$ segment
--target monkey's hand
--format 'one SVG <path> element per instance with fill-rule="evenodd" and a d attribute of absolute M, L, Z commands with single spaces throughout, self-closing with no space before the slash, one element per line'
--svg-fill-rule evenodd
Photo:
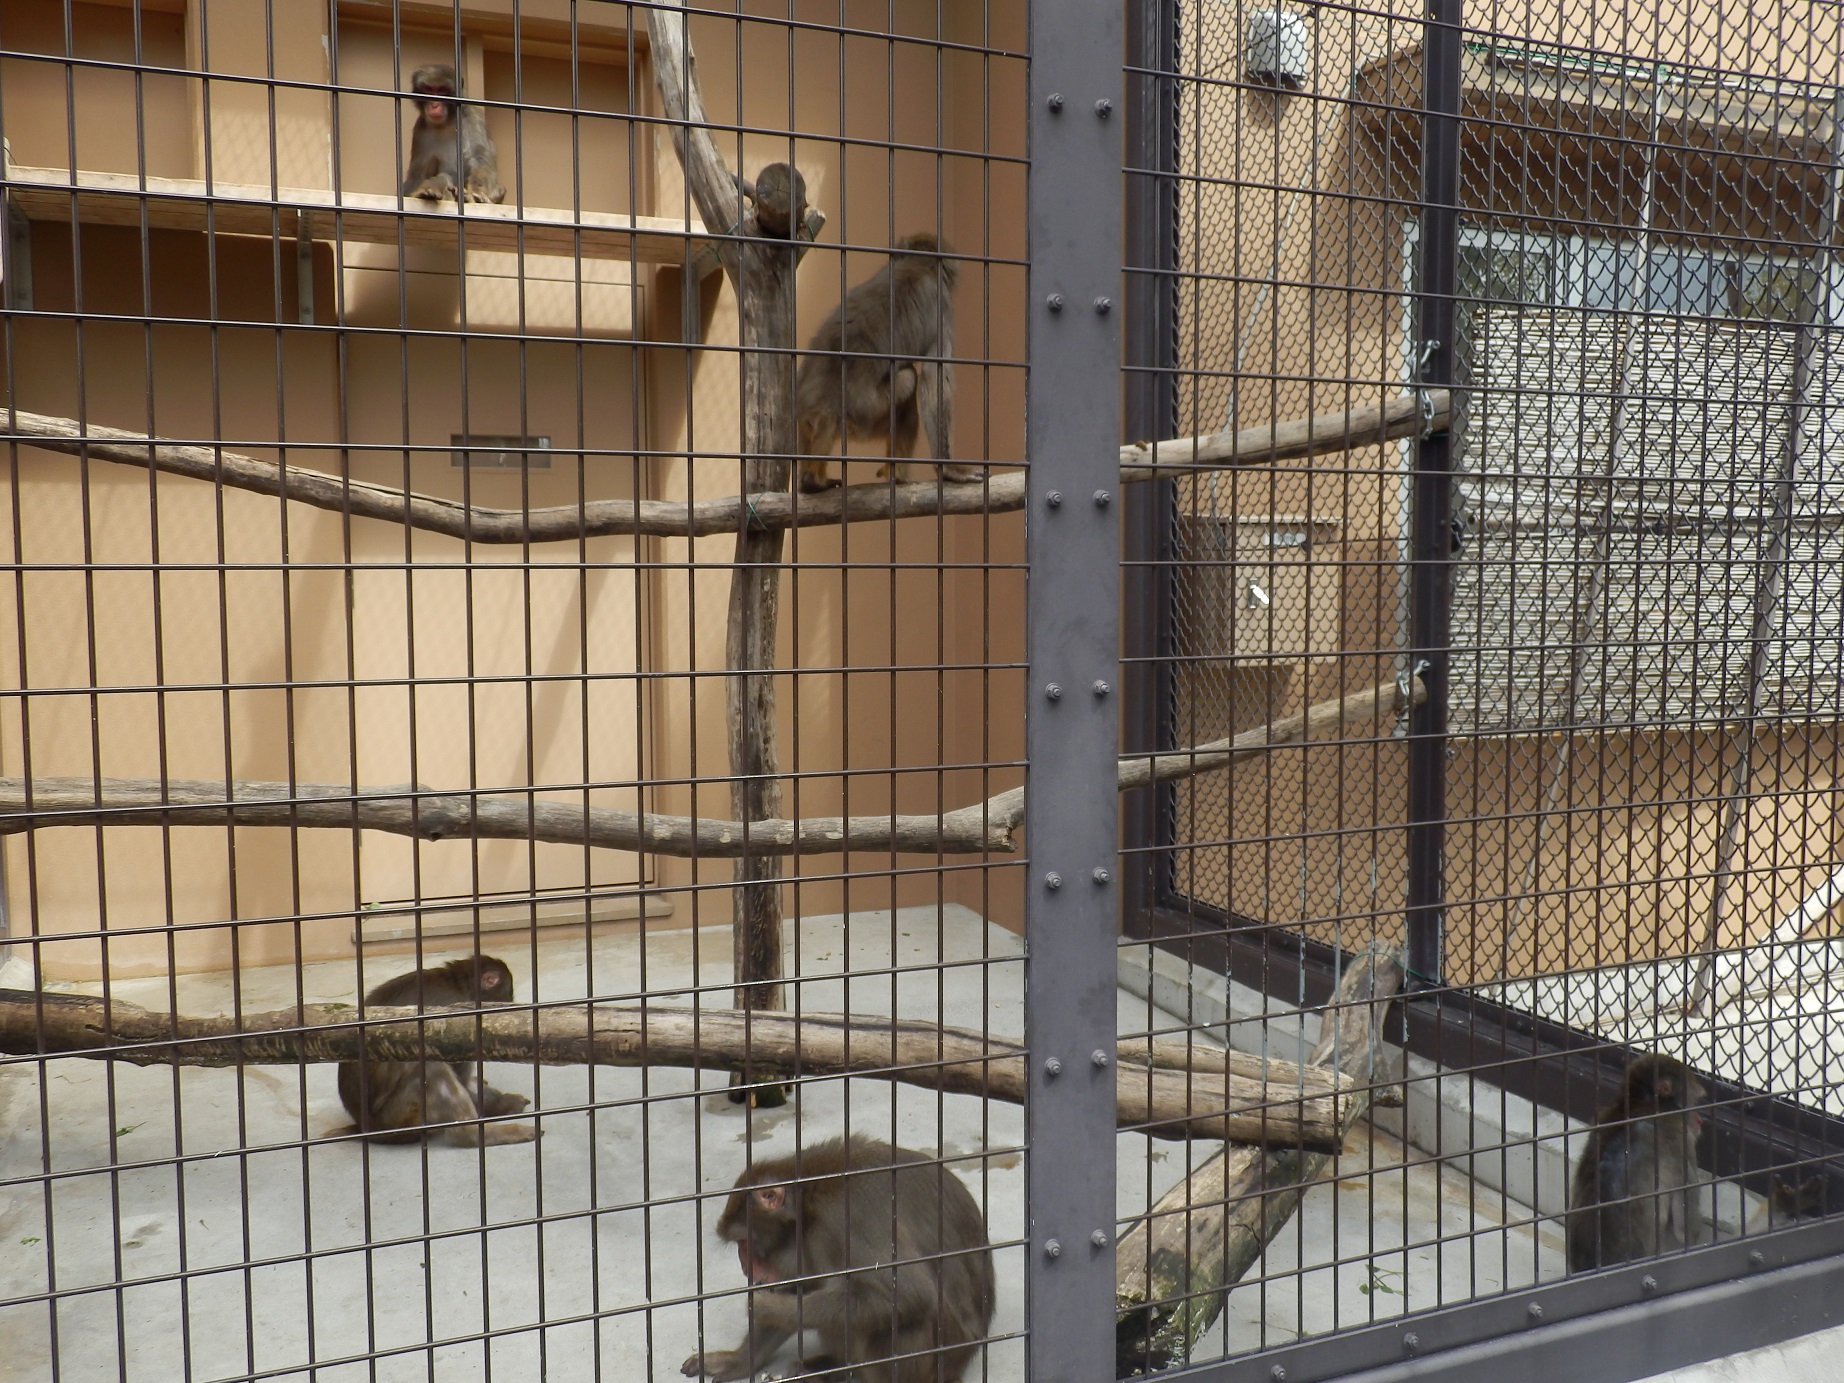
<path fill-rule="evenodd" d="M 682 1364 L 682 1373 L 689 1378 L 707 1376 L 719 1383 L 730 1383 L 751 1377 L 750 1362 L 744 1349 L 693 1354 Z"/>
<path fill-rule="evenodd" d="M 428 200 L 455 200 L 457 190 L 452 180 L 438 176 L 426 179 L 412 194 L 416 197 Z"/>

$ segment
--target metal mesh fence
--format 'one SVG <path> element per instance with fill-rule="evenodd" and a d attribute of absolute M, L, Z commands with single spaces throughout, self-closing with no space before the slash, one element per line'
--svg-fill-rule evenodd
<path fill-rule="evenodd" d="M 9 0 L 0 10 L 0 381 L 6 449 L 0 576 L 0 1377 L 121 1380 L 796 1377 L 911 1383 L 1156 1374 L 1317 1378 L 1469 1344 L 1601 1367 L 1636 1301 L 1676 1314 L 1683 1358 L 1758 1339 L 1761 1303 L 1839 1250 L 1838 819 L 1844 321 L 1838 16 L 1824 5 L 1680 10 L 1241 3 L 634 5 L 562 0 Z"/>
<path fill-rule="evenodd" d="M 1838 662 L 1844 647 L 1835 535 L 1839 325 L 1837 15 L 1825 7 L 1711 5 L 1618 15 L 1568 6 L 1293 7 L 1176 4 L 1136 67 L 1157 113 L 1128 155 L 1168 218 L 1137 264 L 1149 324 L 1126 360 L 1158 435 L 1239 434 L 1147 498 L 1127 554 L 1153 633 L 1137 644 L 1129 740 L 1155 751 L 1238 745 L 1231 768 L 1148 791 L 1126 840 L 1143 884 L 1122 956 L 1150 1004 L 1185 1011 L 1192 1039 L 1300 1061 L 1325 1031 L 1281 1016 L 1360 978 L 1373 943 L 1403 956 L 1409 1001 L 1367 1030 L 1341 1002 L 1344 1047 L 1318 1050 L 1379 1095 L 1400 1072 L 1402 1109 L 1375 1108 L 1332 1161 L 1191 1157 L 1180 1189 L 1146 1193 L 1149 1253 L 1140 1366 L 1254 1352 L 1313 1378 L 1606 1307 L 1569 1278 L 1584 1268 L 1647 1261 L 1640 1290 L 1710 1281 L 1764 1256 L 1738 1247 L 1834 1205 L 1836 992 Z M 1390 409 L 1419 410 L 1422 427 L 1390 428 Z"/>

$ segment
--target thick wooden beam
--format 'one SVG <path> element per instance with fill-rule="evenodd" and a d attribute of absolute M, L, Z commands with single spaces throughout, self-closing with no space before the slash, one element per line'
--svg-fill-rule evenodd
<path fill-rule="evenodd" d="M 324 1004 L 237 1016 L 196 1017 L 151 1011 L 128 1003 L 74 995 L 0 989 L 0 1053 L 123 1061 L 134 1065 L 228 1066 L 336 1062 L 367 1054 L 379 1060 L 466 1060 L 729 1069 L 746 1058 L 758 1077 L 779 1078 L 849 1074 L 894 1080 L 931 1089 L 1021 1104 L 1027 1088 L 1024 1049 L 1014 1041 L 924 1021 L 810 1012 L 801 1014 L 591 1004 L 422 1015 L 410 1008 L 367 1007 L 363 1019 L 351 1004 Z M 1120 1123 L 1161 1139 L 1259 1139 L 1274 1145 L 1333 1146 L 1340 1137 L 1352 1092 L 1331 1073 L 1304 1073 L 1299 1081 L 1146 1067 L 1117 1062 L 1117 1109 Z M 1181 1044 L 1161 1043 L 1163 1059 L 1176 1061 Z"/>
<path fill-rule="evenodd" d="M 621 535 L 691 538 L 739 532 L 745 521 L 770 529 L 834 525 L 853 521 L 1014 511 L 1024 507 L 1024 476 L 1018 472 L 995 474 L 984 484 L 946 484 L 929 481 L 854 485 L 811 496 L 779 490 L 683 503 L 657 500 L 599 500 L 558 507 L 512 510 L 460 503 L 202 445 L 178 443 L 108 426 L 18 410 L 0 410 L 0 439 L 55 452 L 197 479 L 225 487 L 281 497 L 316 508 L 487 544 L 524 544 Z M 1157 443 L 1136 443 L 1120 448 L 1124 482 L 1217 469 L 1276 463 L 1353 449 L 1413 434 L 1425 426 L 1416 395 L 1402 395 L 1386 403 L 1320 414 L 1311 418 Z M 1429 394 L 1436 430 L 1448 424 L 1448 398 L 1443 390 Z"/>
<path fill-rule="evenodd" d="M 1147 1216 L 1120 1240 L 1117 1253 L 1117 1377 L 1181 1367 L 1193 1346 L 1217 1319 L 1229 1291 L 1293 1214 L 1306 1188 L 1320 1176 L 1332 1158 L 1325 1152 L 1238 1147 L 1224 1150 L 1159 1199 Z M 1310 1059 L 1315 1066 L 1331 1063 L 1353 1083 L 1339 1139 L 1368 1109 L 1383 1043 L 1382 1024 L 1389 1002 L 1401 989 L 1402 971 L 1392 952 L 1377 947 L 1352 959 L 1324 1016 L 1322 1035 Z"/>

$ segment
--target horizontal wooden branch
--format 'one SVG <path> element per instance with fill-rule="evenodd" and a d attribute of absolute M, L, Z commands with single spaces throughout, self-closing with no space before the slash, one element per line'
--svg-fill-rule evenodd
<path fill-rule="evenodd" d="M 236 1016 L 177 1016 L 86 996 L 0 989 L 0 1053 L 125 1061 L 131 1064 L 217 1067 L 335 1062 L 367 1054 L 379 1060 L 476 1060 L 729 1070 L 743 1064 L 760 1079 L 849 1074 L 891 1079 L 931 1089 L 1022 1104 L 1027 1092 L 1026 1050 L 1011 1040 L 919 1020 L 818 1013 L 791 1014 L 615 1005 L 580 1005 L 433 1016 L 408 1008 L 372 1007 L 361 1015 L 351 1004 L 323 1004 Z M 1336 1146 L 1352 1095 L 1336 1075 L 1296 1068 L 1288 1080 L 1264 1080 L 1239 1074 L 1179 1071 L 1116 1062 L 1117 1118 L 1121 1125 L 1163 1139 L 1205 1138 L 1291 1147 Z"/>
<path fill-rule="evenodd" d="M 599 536 L 695 537 L 738 532 L 745 522 L 765 528 L 833 525 L 841 522 L 1012 511 L 1025 505 L 1025 476 L 1017 470 L 993 475 L 986 484 L 937 484 L 931 480 L 850 486 L 817 495 L 770 492 L 697 501 L 597 500 L 574 505 L 518 510 L 467 504 L 249 456 L 215 447 L 174 443 L 103 425 L 17 410 L 0 414 L 0 438 L 56 452 L 149 469 L 294 501 L 318 508 L 491 545 L 575 540 Z M 1448 424 L 1448 394 L 1428 392 L 1433 417 L 1424 417 L 1419 396 L 1408 394 L 1377 404 L 1281 423 L 1152 443 L 1134 443 L 1120 448 L 1123 481 L 1138 481 L 1199 470 L 1273 463 L 1364 446 Z"/>
<path fill-rule="evenodd" d="M 955 854 L 1010 853 L 1025 816 L 1025 789 L 1011 788 L 981 802 L 935 815 L 889 815 L 737 821 L 665 815 L 537 800 L 526 793 L 474 793 L 439 791 L 411 784 L 359 788 L 273 782 L 89 778 L 0 778 L 0 835 L 65 826 L 263 826 L 374 830 L 431 841 L 451 839 L 520 839 L 687 857 L 727 858 L 848 852 Z M 1170 754 L 1122 758 L 1117 777 L 1120 790 L 1207 773 L 1288 743 L 1403 708 L 1400 687 L 1392 681 L 1234 736 Z M 1426 693 L 1416 681 L 1416 701 Z"/>

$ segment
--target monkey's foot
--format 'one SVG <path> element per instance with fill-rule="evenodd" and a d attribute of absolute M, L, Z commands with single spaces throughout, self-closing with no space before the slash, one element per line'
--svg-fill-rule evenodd
<path fill-rule="evenodd" d="M 434 179 L 430 179 L 417 188 L 412 195 L 418 198 L 434 201 L 455 199 L 457 190 L 452 183 L 445 183 Z"/>
<path fill-rule="evenodd" d="M 959 463 L 948 463 L 941 466 L 942 477 L 945 481 L 957 483 L 980 483 L 986 479 L 987 472 L 985 467 Z"/>
<path fill-rule="evenodd" d="M 824 470 L 812 471 L 802 470 L 798 477 L 798 490 L 803 493 L 820 493 L 839 486 L 841 482 L 828 474 Z"/>
<path fill-rule="evenodd" d="M 713 1351 L 708 1354 L 694 1353 L 683 1363 L 681 1371 L 688 1378 L 707 1376 L 719 1383 L 730 1383 L 751 1377 L 751 1368 L 742 1350 Z"/>

